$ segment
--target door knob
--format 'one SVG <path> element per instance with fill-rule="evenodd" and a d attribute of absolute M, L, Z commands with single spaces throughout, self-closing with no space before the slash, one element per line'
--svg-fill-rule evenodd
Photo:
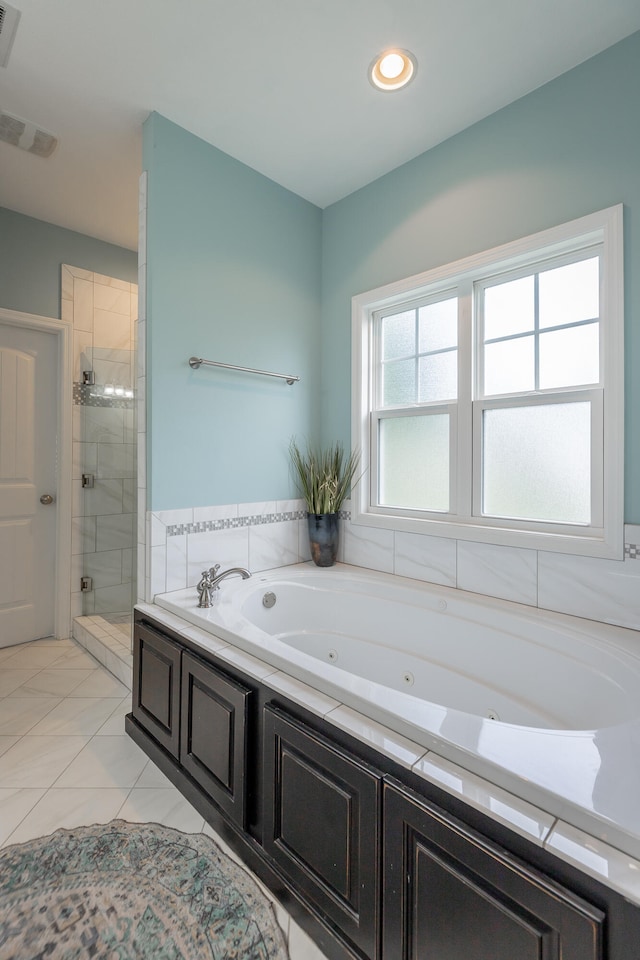
<path fill-rule="evenodd" d="M 40 500 L 41 504 L 45 505 L 49 505 L 53 503 L 55 498 L 51 495 L 47 494 L 43 494 L 40 498 Z"/>

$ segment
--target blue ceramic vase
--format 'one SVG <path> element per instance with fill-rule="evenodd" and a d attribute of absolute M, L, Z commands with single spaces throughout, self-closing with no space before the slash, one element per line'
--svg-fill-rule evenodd
<path fill-rule="evenodd" d="M 311 558 L 317 566 L 324 567 L 332 566 L 335 562 L 337 557 L 339 537 L 339 518 L 337 513 L 327 514 L 319 514 L 307 513 Z"/>

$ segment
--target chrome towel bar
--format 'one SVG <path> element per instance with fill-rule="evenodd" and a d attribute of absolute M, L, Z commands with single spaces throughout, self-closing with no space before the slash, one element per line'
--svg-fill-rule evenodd
<path fill-rule="evenodd" d="M 192 356 L 189 360 L 190 367 L 197 370 L 202 364 L 229 369 L 244 372 L 272 377 L 283 379 L 290 385 L 300 381 L 300 377 L 285 374 L 275 373 L 258 369 L 218 362 Z"/>

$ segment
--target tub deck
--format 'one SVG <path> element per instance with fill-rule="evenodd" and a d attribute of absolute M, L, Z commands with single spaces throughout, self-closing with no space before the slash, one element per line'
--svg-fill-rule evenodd
<path fill-rule="evenodd" d="M 156 617 L 180 617 L 189 637 L 205 649 L 218 650 L 222 644 L 245 651 L 263 662 L 267 684 L 270 673 L 299 680 L 361 716 L 361 739 L 384 744 L 384 728 L 413 750 L 410 766 L 421 775 L 472 799 L 485 784 L 488 799 L 494 785 L 522 802 L 523 814 L 553 827 L 544 843 L 555 853 L 622 890 L 640 904 L 640 633 L 629 630 L 341 565 L 324 572 L 303 564 L 254 575 L 249 581 L 228 580 L 222 587 L 220 602 L 207 611 L 198 609 L 194 587 L 156 597 L 156 605 L 143 607 Z M 368 610 L 347 633 L 322 620 L 322 608 L 343 613 L 345 596 L 355 592 Z M 435 637 L 408 629 L 408 624 L 447 614 L 447 630 Z M 404 606 L 398 623 L 398 609 L 383 611 L 373 598 Z M 272 609 L 262 606 L 265 592 L 277 595 Z M 363 639 L 362 631 L 374 631 L 373 641 Z M 515 671 L 512 692 L 509 684 L 509 670 Z M 417 655 L 427 645 L 431 657 Z M 517 643 L 520 657 L 508 649 Z M 352 672 L 363 660 L 366 669 Z"/>

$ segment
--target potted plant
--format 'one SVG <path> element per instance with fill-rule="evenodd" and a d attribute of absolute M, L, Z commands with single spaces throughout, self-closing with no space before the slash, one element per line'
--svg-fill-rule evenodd
<path fill-rule="evenodd" d="M 290 455 L 298 488 L 306 502 L 311 555 L 315 564 L 319 566 L 330 566 L 334 564 L 337 555 L 339 531 L 338 512 L 350 489 L 359 461 L 359 452 L 353 451 L 347 456 L 341 444 L 336 443 L 324 449 L 314 450 L 308 444 L 304 452 L 293 439 L 290 445 Z"/>

